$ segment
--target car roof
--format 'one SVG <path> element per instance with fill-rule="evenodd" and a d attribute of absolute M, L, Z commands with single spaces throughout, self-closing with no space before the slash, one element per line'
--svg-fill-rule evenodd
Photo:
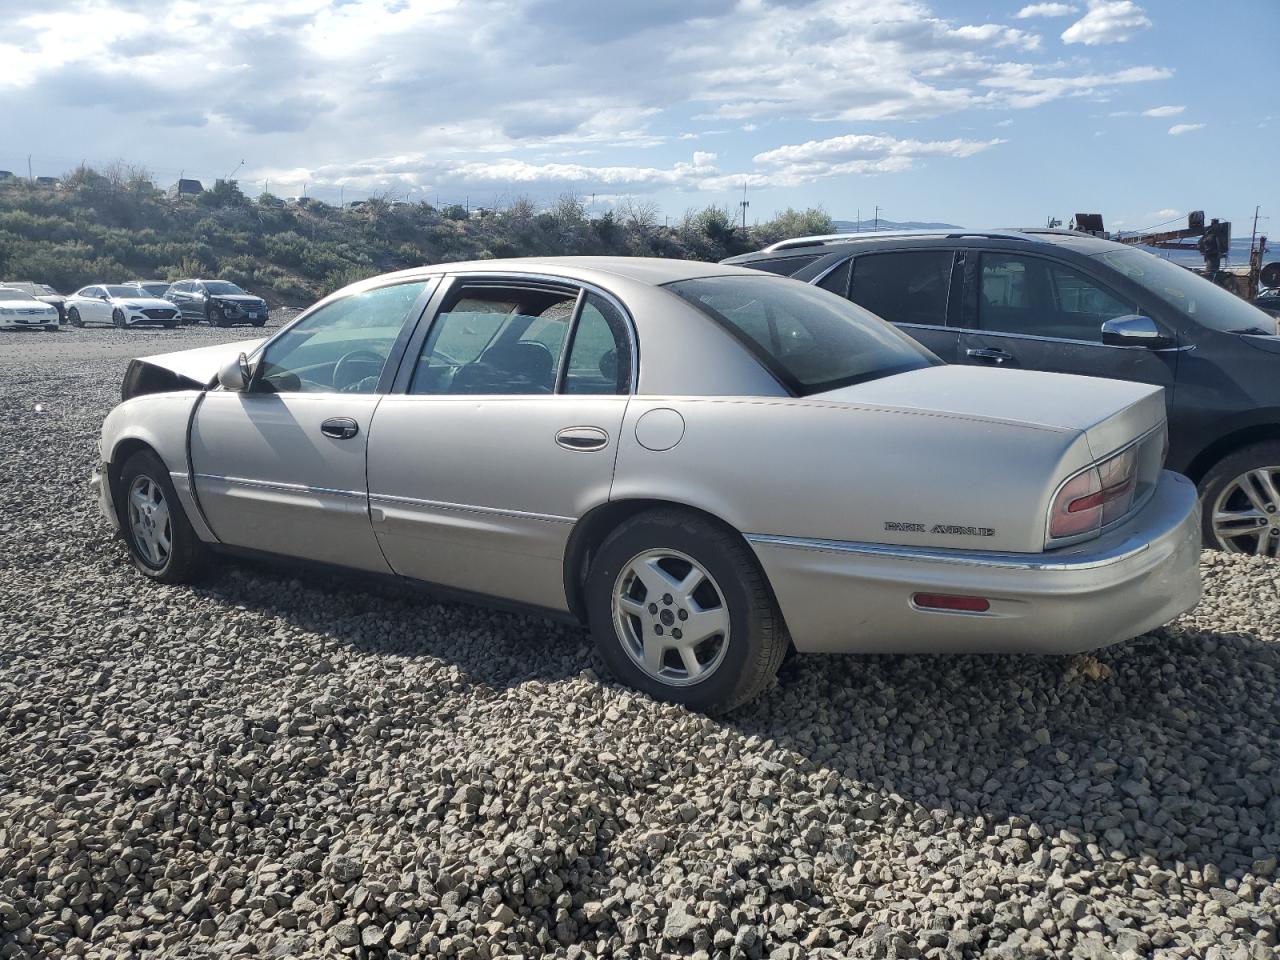
<path fill-rule="evenodd" d="M 1004 244 L 1048 244 L 1074 250 L 1084 255 L 1092 255 L 1124 246 L 1113 241 L 1070 230 L 1043 228 L 1009 228 L 973 230 L 958 228 L 870 232 L 866 233 L 817 235 L 780 241 L 756 252 L 729 258 L 722 262 L 726 264 L 745 264 L 764 259 L 775 259 L 781 256 L 825 255 L 892 243 L 896 245 L 909 244 L 913 241 L 934 243 L 941 242 L 989 241 Z"/>
<path fill-rule="evenodd" d="M 606 286 L 611 278 L 621 278 L 646 285 L 657 286 L 682 280 L 735 275 L 758 278 L 760 272 L 730 265 L 688 260 L 661 258 L 566 256 L 498 259 L 444 263 L 410 269 L 372 279 L 383 282 L 390 276 L 404 278 L 445 273 L 486 272 L 535 274 L 548 273 L 570 279 L 598 282 Z"/>

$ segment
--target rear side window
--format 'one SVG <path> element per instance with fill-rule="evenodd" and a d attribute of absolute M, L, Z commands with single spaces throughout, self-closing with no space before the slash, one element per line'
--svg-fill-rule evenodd
<path fill-rule="evenodd" d="M 846 260 L 830 272 L 818 282 L 818 286 L 842 297 L 848 296 L 852 260 Z"/>
<path fill-rule="evenodd" d="M 418 361 L 409 392 L 413 394 L 536 395 L 553 393 L 577 298 L 577 290 L 479 284 L 473 288 L 464 286 L 454 302 L 435 317 Z"/>
<path fill-rule="evenodd" d="M 754 261 L 742 265 L 742 266 L 782 276 L 792 276 L 805 267 L 819 259 L 826 254 L 815 254 L 784 257 L 774 259 Z"/>
<path fill-rule="evenodd" d="M 562 392 L 566 394 L 626 394 L 630 388 L 631 353 L 625 320 L 613 304 L 592 293 L 587 295 L 574 333 L 565 374 Z"/>
<path fill-rule="evenodd" d="M 675 282 L 666 286 L 719 324 L 745 345 L 782 384 L 795 395 L 806 395 L 939 363 L 934 355 L 898 331 L 854 305 L 810 285 L 772 277 L 722 276 Z"/>
<path fill-rule="evenodd" d="M 894 323 L 941 326 L 946 324 L 952 266 L 954 255 L 951 250 L 922 250 L 863 255 L 855 259 L 850 297 L 856 303 L 882 318 Z"/>

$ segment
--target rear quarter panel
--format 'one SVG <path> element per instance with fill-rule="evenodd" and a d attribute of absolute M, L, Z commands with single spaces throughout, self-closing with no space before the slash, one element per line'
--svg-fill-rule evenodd
<path fill-rule="evenodd" d="M 1058 481 L 1092 461 L 1082 432 L 951 415 L 829 401 L 761 398 L 637 397 L 632 400 L 621 432 L 612 499 L 661 498 L 696 507 L 719 517 L 742 533 L 990 551 L 1042 552 L 1047 511 Z M 673 411 L 684 424 L 678 443 L 666 450 L 647 449 L 636 432 L 653 446 L 652 427 L 665 419 L 668 432 L 674 415 L 656 411 Z"/>

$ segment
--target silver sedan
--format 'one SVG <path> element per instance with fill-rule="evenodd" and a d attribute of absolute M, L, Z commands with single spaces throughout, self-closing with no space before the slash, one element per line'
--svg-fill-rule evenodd
<path fill-rule="evenodd" d="M 812 286 L 735 267 L 651 259 L 572 258 L 441 265 L 365 280 L 321 301 L 272 338 L 134 360 L 125 377 L 124 400 L 104 422 L 97 482 L 103 511 L 117 524 L 140 572 L 165 583 L 192 580 L 213 551 L 249 550 L 388 575 L 573 618 L 588 625 L 604 659 L 621 680 L 661 697 L 706 710 L 730 709 L 767 687 L 786 652 L 955 651 L 1077 652 L 1138 635 L 1190 609 L 1199 599 L 1197 504 L 1192 484 L 1163 469 L 1165 418 L 1160 389 L 1136 383 L 950 366 L 859 307 Z"/>

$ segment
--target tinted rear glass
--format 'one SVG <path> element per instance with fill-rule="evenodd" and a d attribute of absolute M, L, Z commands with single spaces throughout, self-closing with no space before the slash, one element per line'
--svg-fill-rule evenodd
<path fill-rule="evenodd" d="M 717 322 L 742 342 L 794 395 L 806 395 L 942 362 L 931 353 L 870 313 L 830 293 L 799 282 L 769 277 L 724 276 L 681 281 L 666 286 Z"/>
<path fill-rule="evenodd" d="M 953 255 L 951 250 L 895 252 L 859 256 L 854 263 L 851 299 L 880 317 L 895 323 L 942 326 L 946 323 Z"/>

